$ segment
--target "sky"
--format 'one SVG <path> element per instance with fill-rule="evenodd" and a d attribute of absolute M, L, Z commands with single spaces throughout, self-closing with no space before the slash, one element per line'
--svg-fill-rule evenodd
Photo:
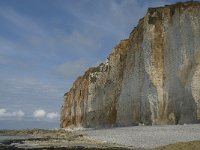
<path fill-rule="evenodd" d="M 128 38 L 129 34 L 137 24 L 139 19 L 144 16 L 148 7 L 164 6 L 166 4 L 171 4 L 177 2 L 177 0 L 0 0 L 0 129 L 42 128 L 59 128 L 59 115 L 64 93 L 68 91 L 72 85 L 74 80 L 90 67 L 95 66 L 105 61 L 112 49 L 118 44 L 120 40 Z"/>

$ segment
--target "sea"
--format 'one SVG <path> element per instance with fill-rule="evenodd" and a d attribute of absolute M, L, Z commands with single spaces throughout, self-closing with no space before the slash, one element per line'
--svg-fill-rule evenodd
<path fill-rule="evenodd" d="M 52 129 L 59 128 L 59 121 L 55 122 L 38 121 L 33 121 L 17 120 L 0 120 L 0 130 L 7 129 L 13 130 L 24 129 L 31 129 L 35 128 L 46 129 Z"/>
<path fill-rule="evenodd" d="M 0 145 L 3 141 L 7 140 L 20 139 L 28 139 L 31 137 L 29 136 L 1 136 L 0 134 Z"/>

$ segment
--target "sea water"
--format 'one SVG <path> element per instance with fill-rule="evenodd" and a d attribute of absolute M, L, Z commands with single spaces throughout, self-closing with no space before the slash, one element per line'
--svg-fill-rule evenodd
<path fill-rule="evenodd" d="M 31 137 L 29 136 L 1 136 L 0 134 L 0 143 L 1 143 L 6 140 L 20 139 L 27 139 Z"/>

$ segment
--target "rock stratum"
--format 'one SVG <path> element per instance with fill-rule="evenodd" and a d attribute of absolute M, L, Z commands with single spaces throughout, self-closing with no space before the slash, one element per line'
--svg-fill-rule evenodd
<path fill-rule="evenodd" d="M 98 127 L 121 126 L 126 126 L 142 124 L 150 125 L 196 123 L 200 122 L 200 2 L 186 2 L 155 8 L 149 8 L 145 17 L 140 20 L 138 24 L 131 33 L 128 39 L 121 41 L 112 51 L 106 61 L 97 67 L 91 68 L 75 81 L 71 89 L 64 96 L 64 103 L 61 109 L 61 127 L 69 127 L 73 126 L 78 127 Z"/>

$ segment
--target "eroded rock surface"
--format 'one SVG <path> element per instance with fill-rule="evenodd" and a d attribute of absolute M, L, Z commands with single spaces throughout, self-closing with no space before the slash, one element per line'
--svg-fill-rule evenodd
<path fill-rule="evenodd" d="M 100 64 L 98 67 L 89 69 L 85 74 L 77 79 L 70 90 L 64 97 L 64 103 L 61 110 L 61 127 L 77 126 L 90 127 L 121 126 L 144 124 L 172 124 L 195 123 L 200 121 L 200 2 L 187 2 L 156 8 L 149 8 L 145 17 L 140 20 L 138 25 L 131 33 L 128 39 L 122 41 L 115 47 L 105 63 Z"/>

